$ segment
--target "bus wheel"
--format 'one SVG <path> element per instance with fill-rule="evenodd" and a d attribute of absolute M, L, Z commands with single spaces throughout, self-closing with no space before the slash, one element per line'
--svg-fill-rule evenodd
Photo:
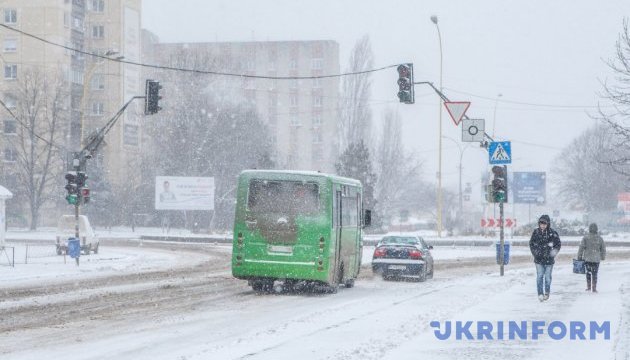
<path fill-rule="evenodd" d="M 346 288 L 350 288 L 354 287 L 355 279 L 349 279 L 345 281 L 345 286 Z"/>
<path fill-rule="evenodd" d="M 256 292 L 262 293 L 263 292 L 271 292 L 273 289 L 274 280 L 272 279 L 258 279 L 260 280 L 255 280 L 251 282 L 252 289 Z"/>

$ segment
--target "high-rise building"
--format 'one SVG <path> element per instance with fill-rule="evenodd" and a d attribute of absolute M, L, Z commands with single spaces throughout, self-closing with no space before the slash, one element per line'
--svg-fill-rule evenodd
<path fill-rule="evenodd" d="M 275 152 L 274 157 L 278 166 L 286 169 L 333 171 L 337 152 L 336 148 L 339 78 L 290 79 L 260 79 L 243 77 L 216 76 L 211 85 L 215 93 L 235 93 L 242 97 L 242 101 L 250 102 L 269 127 L 272 145 Z M 159 43 L 155 37 L 146 32 L 143 58 L 151 64 L 172 65 L 174 58 L 183 54 L 206 54 L 211 58 L 227 60 L 207 63 L 208 70 L 218 70 L 235 74 L 260 75 L 267 77 L 309 77 L 339 73 L 339 45 L 334 41 L 279 41 L 245 42 L 181 43 Z M 228 63 L 228 67 L 216 68 L 220 63 Z"/>
<path fill-rule="evenodd" d="M 118 111 L 125 101 L 144 92 L 140 77 L 141 70 L 136 66 L 122 64 L 116 60 L 124 59 L 140 62 L 141 44 L 140 17 L 142 0 L 5 0 L 0 5 L 0 22 L 16 30 L 39 37 L 55 44 L 50 44 L 7 28 L 0 28 L 0 62 L 2 69 L 0 80 L 0 96 L 8 107 L 15 107 L 18 102 L 17 94 L 20 84 L 36 71 L 49 85 L 49 91 L 63 90 L 67 95 L 64 115 L 59 127 L 63 133 L 55 142 L 63 146 L 64 150 L 76 151 L 85 145 L 85 140 L 95 129 L 100 128 Z M 107 179 L 115 186 L 129 181 L 128 170 L 138 161 L 144 141 L 143 133 L 138 118 L 143 105 L 141 100 L 136 102 L 107 136 L 98 158 L 104 161 Z M 0 108 L 0 147 L 4 180 L 15 178 L 17 161 L 19 152 L 15 144 L 20 124 Z M 110 60 L 96 58 L 71 49 L 106 55 Z M 47 137 L 46 129 L 37 129 L 42 137 Z M 62 82 L 53 82 L 58 77 Z"/>

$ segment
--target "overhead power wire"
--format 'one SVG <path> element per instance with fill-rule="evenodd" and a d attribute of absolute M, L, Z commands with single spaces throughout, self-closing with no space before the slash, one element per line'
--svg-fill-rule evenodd
<path fill-rule="evenodd" d="M 521 105 L 539 107 L 553 108 L 564 109 L 572 109 L 570 108 L 579 109 L 586 109 L 591 108 L 595 109 L 601 107 L 596 105 L 575 105 L 553 104 L 548 104 L 525 102 L 518 101 L 499 99 L 475 94 L 463 91 L 445 87 L 444 88 L 454 92 L 471 96 L 483 99 L 494 101 L 501 103 L 505 103 Z M 611 107 L 609 106 L 603 106 L 606 107 Z"/>
<path fill-rule="evenodd" d="M 241 74 L 209 70 L 205 70 L 186 68 L 181 68 L 170 66 L 155 65 L 115 58 L 111 58 L 105 55 L 93 53 L 50 41 L 36 35 L 14 28 L 4 24 L 0 24 L 1 27 L 20 34 L 29 37 L 47 44 L 85 55 L 103 59 L 114 62 L 154 69 L 176 71 L 210 75 L 225 76 L 245 78 L 261 79 L 282 80 L 316 79 L 331 78 L 366 74 L 377 72 L 396 67 L 400 64 L 394 64 L 376 68 L 359 71 L 325 75 L 303 76 L 269 76 L 259 75 Z"/>
<path fill-rule="evenodd" d="M 56 144 L 43 137 L 36 133 L 34 129 L 32 129 L 17 117 L 10 108 L 6 105 L 4 101 L 0 99 L 0 104 L 10 115 L 19 125 L 30 132 L 37 138 L 49 145 L 63 151 L 68 151 L 64 146 Z"/>

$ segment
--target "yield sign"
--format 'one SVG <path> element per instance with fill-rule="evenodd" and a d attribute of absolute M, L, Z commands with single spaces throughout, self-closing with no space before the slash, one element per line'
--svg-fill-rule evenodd
<path fill-rule="evenodd" d="M 470 102 L 444 102 L 444 105 L 456 126 L 458 126 L 465 113 L 470 105 Z"/>

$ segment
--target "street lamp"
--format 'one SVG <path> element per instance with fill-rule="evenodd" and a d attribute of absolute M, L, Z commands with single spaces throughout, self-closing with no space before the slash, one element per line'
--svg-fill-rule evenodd
<path fill-rule="evenodd" d="M 499 101 L 499 98 L 503 96 L 502 95 L 500 92 L 497 96 L 497 97 L 495 100 L 493 116 L 493 122 L 492 137 L 494 138 L 495 133 L 496 115 L 497 106 Z"/>
<path fill-rule="evenodd" d="M 468 144 L 462 148 L 461 143 L 447 136 L 443 136 L 443 138 L 453 141 L 457 146 L 460 152 L 459 165 L 459 211 L 460 217 L 462 213 L 463 215 L 463 202 L 462 181 L 463 159 L 463 157 L 465 150 L 469 148 L 471 144 Z"/>
<path fill-rule="evenodd" d="M 437 225 L 438 237 L 441 237 L 442 227 L 442 100 L 440 97 L 439 104 L 439 140 L 438 163 L 438 175 L 437 202 Z M 437 30 L 439 42 L 440 50 L 440 83 L 439 81 L 440 92 L 443 92 L 443 76 L 442 78 L 443 70 L 443 60 L 442 41 L 441 34 L 438 23 L 438 19 L 436 15 L 432 15 L 430 18 L 435 25 Z"/>
<path fill-rule="evenodd" d="M 100 58 L 96 58 L 87 70 L 84 77 L 83 92 L 80 103 L 81 114 L 80 123 L 80 136 L 79 143 L 81 149 L 84 145 L 84 133 L 85 113 L 87 112 L 86 105 L 89 90 L 92 90 L 91 87 L 92 78 L 96 69 L 104 63 L 104 59 Z M 104 54 L 104 56 L 117 61 L 124 59 L 124 56 L 120 55 L 115 57 L 112 56 L 120 54 L 114 50 L 109 50 Z M 96 62 L 96 59 L 101 60 Z"/>

